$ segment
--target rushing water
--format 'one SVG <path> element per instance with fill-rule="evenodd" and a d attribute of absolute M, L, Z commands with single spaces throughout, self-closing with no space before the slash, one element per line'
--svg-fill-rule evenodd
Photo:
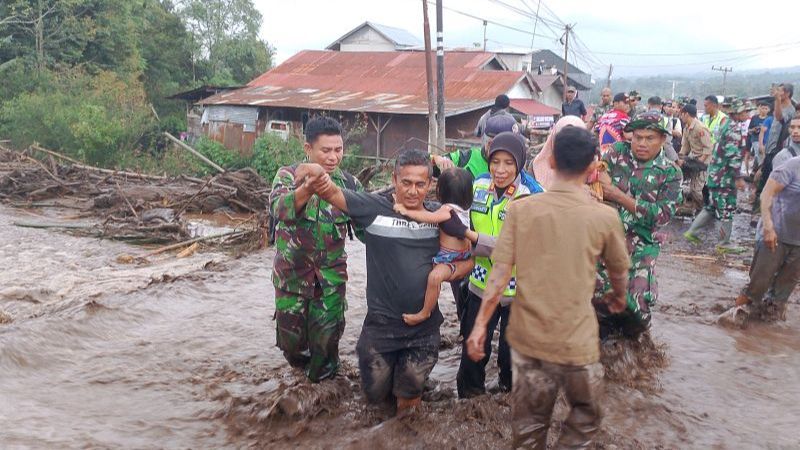
<path fill-rule="evenodd" d="M 354 348 L 364 314 L 365 269 L 363 245 L 349 243 L 350 267 L 348 326 L 340 347 L 345 364 L 339 383 L 346 385 L 324 410 L 309 418 L 294 420 L 271 418 L 275 395 L 298 378 L 286 365 L 275 347 L 272 292 L 269 277 L 273 253 L 267 250 L 237 260 L 219 253 L 201 253 L 181 260 L 167 254 L 146 264 L 118 264 L 119 254 L 141 254 L 145 251 L 118 243 L 12 226 L 12 221 L 31 219 L 19 211 L 0 207 L 0 309 L 14 320 L 0 326 L 0 447 L 41 447 L 207 448 L 256 446 L 277 447 L 369 448 L 446 446 L 478 448 L 504 446 L 509 442 L 508 403 L 502 394 L 464 402 L 451 398 L 460 349 L 454 342 L 456 331 L 451 297 L 443 294 L 441 302 L 448 318 L 442 332 L 448 341 L 431 378 L 440 383 L 438 400 L 426 403 L 419 418 L 400 423 L 365 408 L 357 391 Z M 600 440 L 605 447 L 636 448 L 800 448 L 800 333 L 796 295 L 785 323 L 754 325 L 743 331 L 719 327 L 713 320 L 748 278 L 740 269 L 722 269 L 712 261 L 693 261 L 665 255 L 660 266 L 661 303 L 655 314 L 653 339 L 666 353 L 666 368 L 639 368 L 652 375 L 644 381 L 609 383 L 605 430 Z"/>

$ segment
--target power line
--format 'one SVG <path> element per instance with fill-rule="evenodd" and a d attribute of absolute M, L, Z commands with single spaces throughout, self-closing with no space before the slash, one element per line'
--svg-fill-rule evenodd
<path fill-rule="evenodd" d="M 606 52 L 594 52 L 602 55 L 623 56 L 655 57 L 668 57 L 691 56 L 699 56 L 721 54 L 736 53 L 767 49 L 786 46 L 789 45 L 799 45 L 800 41 L 786 43 L 740 49 L 730 50 L 696 52 L 674 53 L 628 53 Z"/>
<path fill-rule="evenodd" d="M 554 36 L 547 36 L 539 34 L 535 34 L 530 31 L 511 26 L 475 15 L 469 13 L 445 6 L 443 6 L 443 9 L 480 21 L 486 21 L 486 22 L 499 27 L 504 28 L 524 34 L 530 36 L 534 36 L 552 39 Z M 434 0 L 428 0 L 428 4 L 435 4 Z"/>
<path fill-rule="evenodd" d="M 688 63 L 658 64 L 632 65 L 615 65 L 615 67 L 640 68 L 661 67 L 690 66 L 697 66 L 706 65 L 710 63 L 739 62 L 770 54 L 792 50 L 797 47 L 789 47 L 767 52 L 760 52 L 747 55 L 740 55 L 723 59 L 715 60 L 706 60 L 698 62 Z"/>

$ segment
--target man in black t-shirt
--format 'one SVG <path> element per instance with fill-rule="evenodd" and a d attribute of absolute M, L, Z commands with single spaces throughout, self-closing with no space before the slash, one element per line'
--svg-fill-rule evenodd
<path fill-rule="evenodd" d="M 577 94 L 576 88 L 572 86 L 567 88 L 566 101 L 562 105 L 562 116 L 572 115 L 579 117 L 583 120 L 585 120 L 587 114 L 587 110 L 582 100 L 576 98 Z"/>
<path fill-rule="evenodd" d="M 417 313 L 423 307 L 428 275 L 432 267 L 432 260 L 439 250 L 439 226 L 430 224 L 414 222 L 394 211 L 394 203 L 402 204 L 408 210 L 437 210 L 441 205 L 424 201 L 432 183 L 432 167 L 428 153 L 418 150 L 406 150 L 397 156 L 392 180 L 394 193 L 376 194 L 351 191 L 337 187 L 324 172 L 318 171 L 319 176 L 305 180 L 319 196 L 350 216 L 354 223 L 364 227 L 367 265 L 367 312 L 357 346 L 362 387 L 368 402 L 379 402 L 395 396 L 398 411 L 419 405 L 425 381 L 437 361 L 440 338 L 439 328 L 444 319 L 437 306 L 426 321 L 414 326 L 407 325 L 402 319 L 402 314 Z M 450 225 L 456 226 L 458 230 L 448 229 L 446 224 L 439 225 L 453 236 L 463 235 L 466 229 L 454 215 Z"/>

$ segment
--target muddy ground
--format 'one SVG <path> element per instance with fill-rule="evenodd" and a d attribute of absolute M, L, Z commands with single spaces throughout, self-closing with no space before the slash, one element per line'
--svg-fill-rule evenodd
<path fill-rule="evenodd" d="M 506 448 L 510 442 L 509 395 L 496 393 L 472 400 L 457 400 L 454 391 L 460 351 L 453 301 L 445 289 L 440 303 L 446 317 L 441 352 L 420 414 L 396 419 L 386 409 L 366 406 L 360 396 L 354 348 L 366 309 L 364 247 L 358 242 L 349 243 L 348 325 L 340 346 L 345 368 L 336 380 L 313 386 L 287 367 L 275 346 L 273 292 L 269 279 L 273 255 L 272 249 L 237 256 L 210 248 L 179 259 L 170 251 L 133 263 L 120 261 L 119 255 L 143 255 L 150 250 L 125 243 L 14 225 L 33 219 L 75 223 L 60 207 L 15 208 L 0 206 L 0 256 L 4 269 L 0 274 L 0 441 L 4 447 L 242 448 Z M 668 227 L 669 239 L 659 263 L 660 300 L 654 314 L 652 342 L 608 344 L 604 349 L 608 385 L 606 420 L 596 448 L 798 448 L 800 341 L 798 295 L 792 297 L 786 322 L 752 324 L 745 330 L 719 326 L 714 322 L 746 282 L 748 255 L 717 257 L 709 246 L 694 248 L 676 239 L 689 225 L 679 220 Z M 231 222 L 224 214 L 186 216 L 186 223 L 196 229 L 225 230 Z M 748 215 L 737 217 L 736 234 L 742 245 L 753 246 Z M 497 379 L 493 360 L 489 380 Z M 563 407 L 553 429 L 563 417 Z"/>

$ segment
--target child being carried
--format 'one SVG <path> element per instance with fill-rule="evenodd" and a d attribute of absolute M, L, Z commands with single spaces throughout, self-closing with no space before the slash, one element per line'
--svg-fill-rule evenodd
<path fill-rule="evenodd" d="M 395 211 L 417 222 L 436 224 L 440 224 L 447 221 L 451 218 L 451 211 L 455 212 L 457 216 L 468 229 L 466 239 L 462 239 L 446 234 L 440 229 L 439 235 L 440 241 L 440 250 L 433 259 L 434 266 L 428 277 L 424 303 L 422 310 L 413 314 L 403 314 L 403 320 L 409 325 L 416 325 L 428 319 L 438 302 L 441 282 L 452 281 L 464 277 L 472 269 L 471 265 L 461 265 L 460 271 L 457 262 L 471 260 L 471 241 L 477 241 L 477 233 L 469 229 L 470 225 L 469 210 L 472 203 L 472 176 L 466 170 L 458 168 L 451 168 L 443 171 L 438 180 L 437 191 L 437 196 L 442 205 L 439 210 L 431 212 L 423 209 L 411 211 L 399 204 L 394 205 Z"/>

